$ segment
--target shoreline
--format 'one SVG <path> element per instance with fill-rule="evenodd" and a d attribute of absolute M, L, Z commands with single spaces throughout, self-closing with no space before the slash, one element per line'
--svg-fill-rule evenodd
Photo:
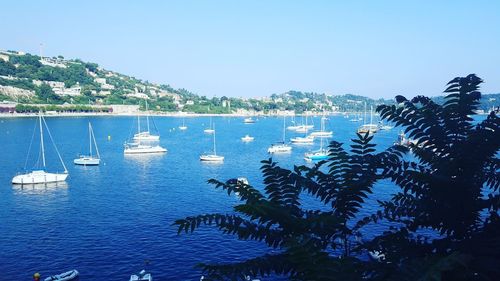
<path fill-rule="evenodd" d="M 104 117 L 117 117 L 144 116 L 148 115 L 154 117 L 183 117 L 181 118 L 190 117 L 242 117 L 240 118 L 249 117 L 265 117 L 288 116 L 301 116 L 305 114 L 291 114 L 287 113 L 279 114 L 244 114 L 240 113 L 222 114 L 216 114 L 190 113 L 168 112 L 163 113 L 153 112 L 148 113 L 146 112 L 113 113 L 105 113 L 101 112 L 93 113 L 87 113 L 83 112 L 73 113 L 65 112 L 67 113 L 58 113 L 44 114 L 44 117 L 87 117 L 91 116 Z M 38 116 L 38 113 L 0 113 L 0 118 L 17 118 L 34 117 Z M 325 115 L 333 115 L 352 114 L 356 114 L 353 112 L 346 113 L 340 112 L 329 112 Z M 308 116 L 320 116 L 320 114 L 308 114 Z"/>

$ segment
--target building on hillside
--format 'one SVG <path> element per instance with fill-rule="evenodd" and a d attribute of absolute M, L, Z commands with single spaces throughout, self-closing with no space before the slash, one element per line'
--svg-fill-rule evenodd
<path fill-rule="evenodd" d="M 107 90 L 111 90 L 115 89 L 115 86 L 110 84 L 103 84 L 102 86 L 101 84 L 101 89 Z"/>
<path fill-rule="evenodd" d="M 186 105 L 194 105 L 194 101 L 192 100 L 188 100 L 187 102 L 186 100 Z"/>
<path fill-rule="evenodd" d="M 2 60 L 6 62 L 8 62 L 10 58 L 9 55 L 1 53 L 0 54 L 0 60 Z"/>
<path fill-rule="evenodd" d="M 39 60 L 41 64 L 53 67 L 67 68 L 67 66 L 64 60 L 56 58 L 43 57 Z"/>
<path fill-rule="evenodd" d="M 99 84 L 104 85 L 106 84 L 106 78 L 95 78 L 94 81 Z"/>
<path fill-rule="evenodd" d="M 222 107 L 226 108 L 226 107 L 230 108 L 230 105 L 231 103 L 229 99 L 223 99 L 221 105 L 222 103 Z"/>
<path fill-rule="evenodd" d="M 77 96 L 81 94 L 81 88 L 79 84 L 79 83 L 69 88 L 67 88 L 65 87 L 63 82 L 56 82 L 58 83 L 62 83 L 62 86 L 59 86 L 55 87 L 51 86 L 54 93 L 60 96 Z"/>
<path fill-rule="evenodd" d="M 149 99 L 149 96 L 143 93 L 140 93 L 136 92 L 134 93 L 126 94 L 126 97 L 129 97 L 143 99 Z"/>

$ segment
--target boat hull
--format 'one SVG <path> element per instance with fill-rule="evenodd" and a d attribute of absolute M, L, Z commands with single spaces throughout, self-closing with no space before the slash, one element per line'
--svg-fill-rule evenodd
<path fill-rule="evenodd" d="M 70 271 L 56 275 L 51 276 L 44 279 L 46 281 L 64 281 L 77 280 L 79 276 L 79 272 L 76 270 L 72 270 Z"/>
<path fill-rule="evenodd" d="M 139 147 L 135 147 L 125 148 L 124 153 L 125 154 L 147 154 L 162 153 L 166 153 L 167 151 L 168 150 L 159 146 L 152 146 L 154 147 L 148 146 L 137 146 Z"/>
<path fill-rule="evenodd" d="M 270 154 L 277 153 L 287 153 L 291 152 L 292 148 L 291 146 L 285 145 L 275 145 L 268 148 L 268 153 L 272 153 Z"/>
<path fill-rule="evenodd" d="M 295 144 L 312 144 L 314 142 L 314 138 L 304 137 L 296 137 L 291 139 L 291 142 Z"/>
<path fill-rule="evenodd" d="M 224 157 L 223 156 L 215 155 L 201 155 L 200 157 L 200 161 L 211 162 L 220 162 L 224 161 Z"/>
<path fill-rule="evenodd" d="M 91 157 L 82 157 L 80 158 L 74 159 L 74 164 L 78 165 L 89 166 L 96 166 L 100 164 L 100 159 Z"/>
<path fill-rule="evenodd" d="M 33 171 L 33 172 L 25 174 L 18 175 L 13 178 L 12 181 L 13 184 L 22 184 L 20 185 L 29 184 L 38 184 L 49 183 L 60 182 L 65 181 L 69 174 L 65 173 L 48 173 L 44 171 Z"/>

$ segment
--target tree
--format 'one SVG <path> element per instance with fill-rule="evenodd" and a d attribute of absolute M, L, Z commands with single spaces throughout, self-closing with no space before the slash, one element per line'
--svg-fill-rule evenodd
<path fill-rule="evenodd" d="M 499 176 L 500 122 L 494 112 L 477 124 L 468 116 L 473 115 L 480 97 L 478 86 L 482 81 L 474 75 L 452 80 L 446 90 L 446 103 L 441 106 L 422 96 L 409 101 L 399 95 L 396 99 L 399 105 L 385 105 L 377 108 L 383 118 L 405 128 L 407 133 L 419 140 L 410 150 L 398 145 L 376 154 L 371 135 L 358 135 L 352 142 L 350 151 L 346 151 L 341 143 L 332 141 L 329 147 L 329 158 L 311 167 L 302 166 L 289 170 L 280 167 L 270 159 L 263 161 L 264 191 L 234 179 L 223 182 L 211 179 L 209 182 L 231 194 L 238 192 L 241 204 L 235 206 L 233 214 L 207 214 L 188 217 L 174 222 L 180 232 L 191 232 L 203 225 L 213 225 L 224 233 L 236 235 L 238 239 L 262 241 L 277 252 L 241 262 L 221 264 L 201 264 L 200 267 L 214 279 L 242 279 L 247 275 L 284 275 L 294 280 L 498 280 L 500 273 L 496 265 L 500 264 Z M 359 210 L 377 182 L 384 179 L 392 180 L 401 190 L 389 200 L 380 204 L 381 210 L 359 220 Z M 368 224 L 386 219 L 390 226 L 382 233 L 368 240 L 361 239 Z M 313 210 L 301 208 L 300 195 L 306 192 L 323 204 L 323 208 Z M 362 253 L 379 249 L 386 257 L 386 263 L 362 260 Z M 423 228 L 437 231 L 430 234 L 421 233 Z M 410 151 L 415 155 L 414 160 L 408 160 Z"/>
<path fill-rule="evenodd" d="M 37 95 L 41 102 L 48 102 L 59 101 L 60 99 L 60 97 L 54 93 L 52 89 L 49 85 L 45 84 L 43 84 L 38 87 L 37 87 L 35 91 Z"/>
<path fill-rule="evenodd" d="M 456 78 L 449 82 L 446 91 L 445 102 L 441 107 L 428 98 L 421 96 L 416 97 L 410 101 L 401 96 L 396 97 L 399 106 L 380 105 L 377 109 L 383 118 L 405 127 L 405 132 L 419 141 L 411 147 L 415 160 L 400 158 L 396 169 L 386 169 L 386 175 L 402 188 L 390 201 L 381 203 L 385 208 L 385 219 L 403 225 L 398 229 L 387 233 L 377 239 L 376 243 L 386 254 L 386 258 L 394 264 L 411 263 L 414 270 L 427 271 L 441 262 L 448 261 L 445 275 L 450 280 L 498 280 L 500 270 L 490 264 L 500 264 L 500 217 L 498 212 L 500 205 L 500 163 L 498 156 L 500 145 L 500 120 L 492 111 L 485 120 L 476 124 L 472 117 L 477 109 L 481 95 L 478 89 L 483 80 L 472 74 L 462 78 Z M 435 231 L 431 234 L 419 233 L 422 229 Z M 394 243 L 394 237 L 398 237 L 400 243 Z M 434 258 L 432 265 L 427 262 Z"/>

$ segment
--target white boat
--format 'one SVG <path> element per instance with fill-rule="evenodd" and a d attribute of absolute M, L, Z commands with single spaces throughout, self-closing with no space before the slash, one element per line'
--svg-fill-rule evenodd
<path fill-rule="evenodd" d="M 138 275 L 132 274 L 130 277 L 129 281 L 153 281 L 151 273 L 146 273 L 146 271 L 145 270 L 141 270 Z"/>
<path fill-rule="evenodd" d="M 44 279 L 44 281 L 64 281 L 77 280 L 79 276 L 79 272 L 75 269 L 73 270 L 56 275 L 50 276 Z"/>
<path fill-rule="evenodd" d="M 250 135 L 246 135 L 240 139 L 244 142 L 250 142 L 254 140 L 254 137 L 248 136 Z"/>
<path fill-rule="evenodd" d="M 185 120 L 183 117 L 183 124 L 180 126 L 179 127 L 180 130 L 187 130 L 188 127 L 185 125 Z"/>
<path fill-rule="evenodd" d="M 282 142 L 274 144 L 269 147 L 267 151 L 272 154 L 275 153 L 287 153 L 291 152 L 292 149 L 293 148 L 285 143 L 286 135 L 285 125 L 286 121 L 286 117 L 284 115 L 283 117 L 283 131 Z"/>
<path fill-rule="evenodd" d="M 145 154 L 160 153 L 164 153 L 168 150 L 164 148 L 159 145 L 153 145 L 137 143 L 125 143 L 124 155 L 125 154 Z"/>
<path fill-rule="evenodd" d="M 290 139 L 292 143 L 297 144 L 312 144 L 314 141 L 314 137 L 308 136 L 304 137 L 298 137 L 292 138 Z"/>
<path fill-rule="evenodd" d="M 91 166 L 99 165 L 100 163 L 100 157 L 97 145 L 91 124 L 90 121 L 88 125 L 89 127 L 89 155 L 82 155 L 78 158 L 74 160 L 74 164 L 78 165 Z M 96 156 L 93 155 L 93 148 L 92 150 L 93 145 L 94 143 L 96 152 Z"/>
<path fill-rule="evenodd" d="M 244 123 L 248 124 L 255 123 L 255 120 L 251 117 L 246 118 L 244 119 Z"/>
<path fill-rule="evenodd" d="M 382 130 L 390 130 L 394 127 L 389 125 L 384 125 L 384 124 L 381 120 L 378 125 L 379 129 Z"/>
<path fill-rule="evenodd" d="M 56 147 L 47 125 L 41 113 L 40 114 L 38 119 L 38 123 L 40 128 L 40 153 L 42 157 L 42 165 L 41 169 L 36 169 L 24 174 L 19 174 L 13 177 L 12 182 L 14 184 L 41 184 L 58 182 L 65 181 L 68 176 L 68 172 L 59 152 Z M 45 171 L 46 167 L 45 150 L 43 129 L 44 125 L 47 130 L 48 134 L 53 145 L 64 170 L 64 173 L 50 173 Z"/>
<path fill-rule="evenodd" d="M 327 138 L 332 137 L 333 133 L 332 131 L 325 131 L 325 122 L 326 118 L 323 116 L 321 119 L 321 126 L 320 131 L 316 131 L 309 134 L 310 137 L 312 137 Z"/>
<path fill-rule="evenodd" d="M 214 131 L 213 136 L 213 154 L 202 154 L 200 157 L 200 161 L 215 162 L 221 162 L 224 160 L 224 156 L 217 155 L 216 152 L 216 146 L 215 129 L 215 125 L 213 124 Z"/>
<path fill-rule="evenodd" d="M 204 130 L 204 133 L 211 134 L 215 133 L 215 129 L 213 127 L 212 117 L 210 117 L 210 124 L 209 128 L 208 128 Z"/>
<path fill-rule="evenodd" d="M 154 135 L 150 133 L 149 116 L 148 105 L 146 100 L 146 116 L 147 130 L 142 132 L 141 131 L 141 125 L 140 118 L 139 114 L 137 117 L 138 127 L 138 133 L 134 134 L 133 140 L 136 141 L 157 141 L 161 138 L 160 137 L 159 135 Z"/>
<path fill-rule="evenodd" d="M 372 134 L 376 133 L 379 129 L 379 125 L 375 124 L 372 123 L 373 119 L 373 115 L 372 113 L 373 109 L 371 106 L 370 115 L 370 123 L 368 124 L 366 124 L 366 101 L 365 103 L 365 124 L 358 128 L 357 132 L 360 134 L 365 134 L 367 133 Z"/>
<path fill-rule="evenodd" d="M 323 138 L 321 138 L 320 141 L 320 146 L 319 150 L 314 151 L 305 153 L 305 160 L 308 161 L 315 161 L 326 160 L 328 157 L 328 150 L 323 147 Z"/>
<path fill-rule="evenodd" d="M 309 136 L 307 135 L 308 127 L 309 126 L 307 123 L 307 116 L 306 114 L 305 122 L 306 122 L 304 126 L 303 125 L 305 136 L 303 137 L 295 137 L 290 139 L 291 142 L 295 144 L 312 144 L 314 141 L 314 136 Z M 299 132 L 299 130 L 296 131 Z"/>
<path fill-rule="evenodd" d="M 395 141 L 394 145 L 398 145 L 408 147 L 410 147 L 410 145 L 417 145 L 418 141 L 413 139 L 407 138 L 404 132 L 405 131 L 401 131 L 396 142 Z"/>

